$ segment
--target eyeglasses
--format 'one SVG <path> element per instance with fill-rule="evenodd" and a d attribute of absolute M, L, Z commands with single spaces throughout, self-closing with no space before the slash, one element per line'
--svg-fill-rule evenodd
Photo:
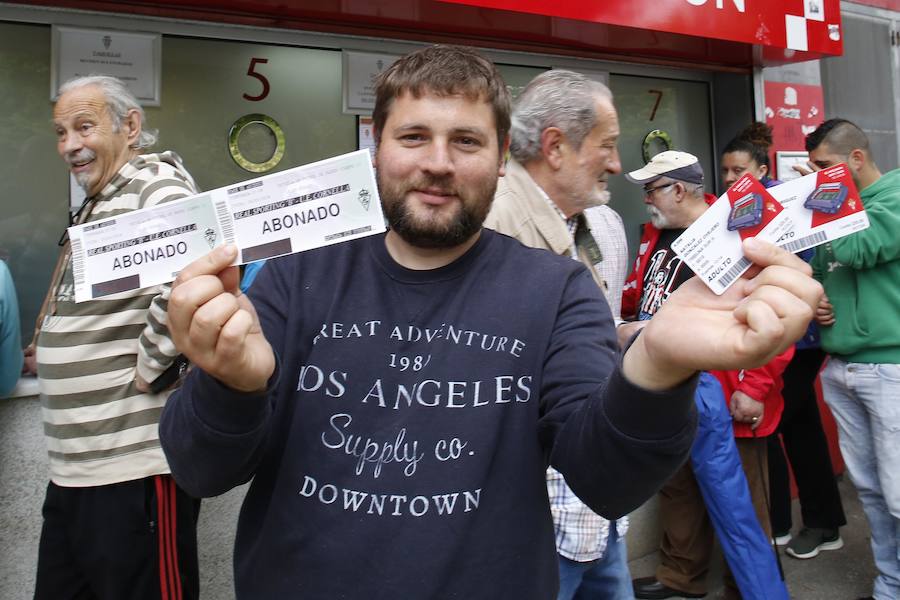
<path fill-rule="evenodd" d="M 645 197 L 649 197 L 653 195 L 657 191 L 674 185 L 678 182 L 670 182 L 670 183 L 654 187 L 648 188 L 643 188 L 643 190 Z"/>

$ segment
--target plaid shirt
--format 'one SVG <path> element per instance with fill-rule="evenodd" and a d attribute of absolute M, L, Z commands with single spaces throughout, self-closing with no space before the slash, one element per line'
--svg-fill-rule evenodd
<path fill-rule="evenodd" d="M 595 513 L 578 499 L 565 482 L 563 476 L 552 467 L 547 470 L 547 484 L 556 537 L 556 546 L 559 554 L 575 562 L 589 562 L 601 558 L 605 551 L 611 524 L 615 526 L 619 538 L 623 539 L 628 529 L 628 517 L 611 522 Z M 627 269 L 627 244 L 622 218 L 607 205 L 587 209 L 584 214 L 591 232 L 601 251 L 603 258 L 595 267 L 609 288 L 605 292 L 616 323 L 620 321 L 621 294 Z M 578 222 L 577 217 L 566 219 L 564 215 L 545 193 L 546 200 L 566 223 L 573 237 L 572 258 L 576 259 L 574 237 Z"/>
<path fill-rule="evenodd" d="M 593 236 L 602 252 L 603 261 L 594 266 L 608 286 L 608 290 L 606 294 L 614 319 L 617 324 L 621 322 L 621 308 L 622 292 L 628 269 L 628 246 L 623 221 L 619 214 L 608 206 L 599 206 L 586 209 L 583 213 Z"/>
<path fill-rule="evenodd" d="M 578 562 L 589 562 L 601 558 L 605 551 L 608 538 L 610 525 L 614 523 L 619 538 L 623 540 L 628 528 L 628 516 L 612 522 L 596 514 L 578 499 L 565 482 L 563 476 L 552 467 L 547 470 L 547 485 L 555 531 L 557 552 L 568 559 Z"/>

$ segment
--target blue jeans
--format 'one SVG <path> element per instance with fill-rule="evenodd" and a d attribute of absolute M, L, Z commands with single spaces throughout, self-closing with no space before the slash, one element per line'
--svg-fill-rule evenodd
<path fill-rule="evenodd" d="M 850 476 L 857 490 L 871 530 L 871 543 L 875 564 L 879 572 L 875 580 L 873 595 L 876 600 L 894 600 L 900 597 L 900 365 L 851 363 L 831 358 L 821 376 L 824 398 L 831 410 L 838 425 L 841 451 Z"/>
<path fill-rule="evenodd" d="M 634 600 L 630 573 L 628 569 L 626 544 L 624 539 L 619 539 L 616 530 L 615 521 L 610 523 L 610 531 L 605 552 L 600 559 L 589 562 L 575 562 L 558 554 L 560 589 L 557 600 Z"/>

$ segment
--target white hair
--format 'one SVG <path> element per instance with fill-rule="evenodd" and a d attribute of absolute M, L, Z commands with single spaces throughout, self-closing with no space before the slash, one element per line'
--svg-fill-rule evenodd
<path fill-rule="evenodd" d="M 111 76 L 91 74 L 93 75 L 77 77 L 70 79 L 61 85 L 59 91 L 60 96 L 70 91 L 84 87 L 93 86 L 100 88 L 104 95 L 107 108 L 112 118 L 115 130 L 117 132 L 131 110 L 136 110 L 140 114 L 142 126 L 145 121 L 145 114 L 143 109 L 135 96 L 120 79 Z M 157 140 L 157 131 L 142 127 L 141 131 L 133 146 L 136 150 L 153 146 Z"/>
<path fill-rule="evenodd" d="M 541 156 L 541 133 L 549 127 L 558 127 L 577 151 L 584 139 L 596 124 L 596 104 L 599 97 L 612 102 L 612 93 L 606 85 L 575 72 L 566 70 L 550 70 L 535 77 L 517 99 L 512 116 L 510 154 L 519 162 L 526 163 Z"/>

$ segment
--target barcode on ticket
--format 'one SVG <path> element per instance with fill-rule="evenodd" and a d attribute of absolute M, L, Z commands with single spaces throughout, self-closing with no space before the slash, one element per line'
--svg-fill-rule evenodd
<path fill-rule="evenodd" d="M 725 272 L 719 280 L 719 284 L 725 288 L 729 286 L 733 280 L 745 271 L 751 265 L 750 260 L 743 256 L 739 261 L 732 266 L 729 270 Z"/>
<path fill-rule="evenodd" d="M 83 254 L 82 243 L 80 239 L 71 239 L 71 250 L 74 284 L 76 288 L 79 288 L 85 284 L 84 260 Z"/>
<path fill-rule="evenodd" d="M 233 221 L 229 212 L 227 203 L 223 200 L 219 200 L 214 203 L 218 220 L 222 229 L 225 244 L 233 244 L 235 237 Z"/>
<path fill-rule="evenodd" d="M 793 253 L 825 242 L 827 238 L 826 234 L 823 230 L 787 243 L 782 246 L 785 250 Z"/>

